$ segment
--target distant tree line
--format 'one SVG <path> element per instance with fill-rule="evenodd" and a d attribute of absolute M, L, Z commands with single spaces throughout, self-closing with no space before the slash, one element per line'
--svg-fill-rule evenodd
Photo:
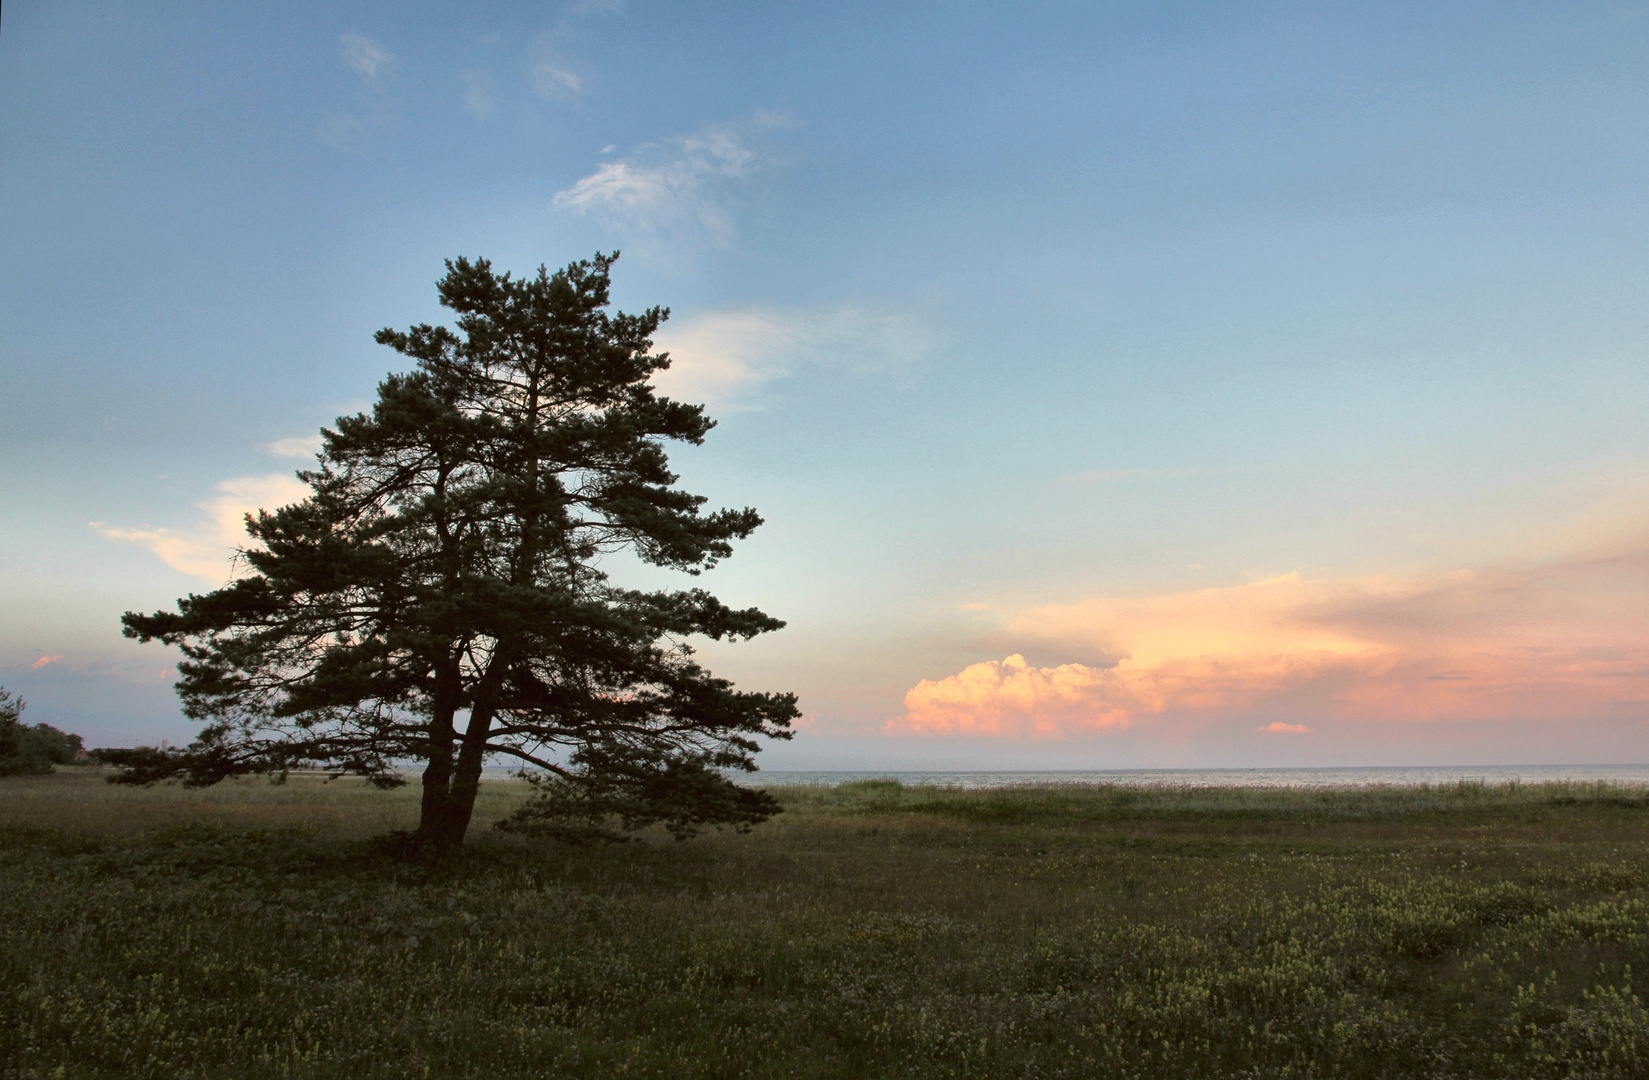
<path fill-rule="evenodd" d="M 64 732 L 46 723 L 27 725 L 20 720 L 26 704 L 19 696 L 0 687 L 0 776 L 50 774 L 55 764 L 71 764 L 84 752 L 82 736 Z"/>

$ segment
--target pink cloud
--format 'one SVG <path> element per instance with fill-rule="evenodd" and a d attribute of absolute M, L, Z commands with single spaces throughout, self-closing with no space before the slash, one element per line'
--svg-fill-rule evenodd
<path fill-rule="evenodd" d="M 63 660 L 64 656 L 60 655 L 42 656 L 31 664 L 31 670 L 38 670 L 48 665 Z"/>
<path fill-rule="evenodd" d="M 1256 729 L 1259 733 L 1279 734 L 1305 734 L 1311 732 L 1310 728 L 1302 724 L 1291 724 L 1281 721 L 1276 721 Z"/>
<path fill-rule="evenodd" d="M 1137 597 L 1104 597 L 1022 610 L 1002 622 L 1002 636 L 1048 651 L 1117 657 L 1115 664 L 1032 667 L 1020 656 L 974 664 L 953 675 L 916 684 L 905 696 L 905 714 L 886 725 L 895 733 L 1066 738 L 1119 730 L 1157 718 L 1230 719 L 1263 713 L 1347 719 L 1423 720 L 1566 719 L 1649 714 L 1649 551 L 1560 560 L 1537 566 L 1406 576 L 1314 579 L 1292 574 L 1230 587 Z M 1301 725 L 1276 720 L 1266 731 L 1293 730 Z"/>

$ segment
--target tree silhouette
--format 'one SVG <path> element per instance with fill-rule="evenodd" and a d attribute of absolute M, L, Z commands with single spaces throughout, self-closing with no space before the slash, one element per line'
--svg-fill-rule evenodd
<path fill-rule="evenodd" d="M 664 821 L 679 837 L 709 823 L 746 827 L 778 809 L 769 795 L 730 783 L 722 770 L 753 769 L 758 736 L 788 738 L 795 695 L 739 692 L 695 663 L 689 637 L 744 639 L 784 625 L 756 609 L 731 610 L 705 590 L 643 591 L 620 587 L 599 567 L 604 556 L 627 551 L 646 563 L 696 574 L 724 559 L 761 521 L 753 509 L 703 512 L 704 499 L 678 489 L 663 445 L 670 440 L 698 444 L 713 425 L 701 407 L 660 397 L 648 379 L 670 363 L 650 339 L 669 312 L 609 313 L 609 273 L 616 253 L 522 279 L 496 274 L 487 260 L 451 260 L 437 290 L 457 325 L 380 331 L 376 339 L 417 362 L 414 371 L 385 378 L 371 413 L 341 418 L 324 436 L 317 469 L 298 474 L 313 490 L 305 501 L 248 519 L 247 575 L 220 590 L 179 600 L 178 611 L 123 617 L 127 636 L 179 645 L 185 654 L 178 690 L 189 715 L 208 723 L 186 751 L 134 754 L 122 779 L 142 783 L 173 774 L 200 785 L 239 773 L 313 765 L 394 785 L 400 762 L 423 762 L 422 811 L 413 849 L 438 854 L 459 846 L 468 827 L 484 760 L 497 756 L 538 770 L 540 793 L 510 823 L 571 837 Z"/>

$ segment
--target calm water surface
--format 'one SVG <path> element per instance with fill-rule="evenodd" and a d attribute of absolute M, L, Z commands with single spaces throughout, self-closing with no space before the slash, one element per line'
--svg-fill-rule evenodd
<path fill-rule="evenodd" d="M 1448 784 L 1464 781 L 1535 783 L 1557 781 L 1602 781 L 1649 785 L 1649 765 L 1527 765 L 1523 766 L 1455 766 L 1217 769 L 932 772 L 764 771 L 736 780 L 755 786 L 814 784 L 834 785 L 847 782 L 883 779 L 914 785 L 986 788 L 1028 784 L 1090 784 L 1317 788 L 1372 785 L 1410 786 Z"/>

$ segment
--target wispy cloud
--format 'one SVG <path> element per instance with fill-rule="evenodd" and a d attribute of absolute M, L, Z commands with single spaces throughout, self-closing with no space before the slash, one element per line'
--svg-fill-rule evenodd
<path fill-rule="evenodd" d="M 172 568 L 219 585 L 230 577 L 235 553 L 247 544 L 244 517 L 260 509 L 272 509 L 298 501 L 310 494 L 309 488 L 288 473 L 237 478 L 218 485 L 216 496 L 198 505 L 205 516 L 188 528 L 123 528 L 92 521 L 91 526 L 108 539 L 135 544 L 147 548 Z"/>
<path fill-rule="evenodd" d="M 586 91 L 586 79 L 574 71 L 574 65 L 565 55 L 585 33 L 587 22 L 598 17 L 614 15 L 623 12 L 624 4 L 615 0 L 577 0 L 564 6 L 561 15 L 553 25 L 538 37 L 533 61 L 528 69 L 528 80 L 534 92 L 540 97 L 550 101 L 569 102 L 582 96 Z"/>
<path fill-rule="evenodd" d="M 491 115 L 497 107 L 497 95 L 495 82 L 489 74 L 483 71 L 466 71 L 459 75 L 464 85 L 463 100 L 466 109 L 475 116 L 484 118 Z"/>
<path fill-rule="evenodd" d="M 570 70 L 553 61 L 546 59 L 533 64 L 530 74 L 530 82 L 535 92 L 541 97 L 552 100 L 568 100 L 576 97 L 584 90 L 584 81 Z"/>
<path fill-rule="evenodd" d="M 1143 597 L 1108 597 L 1023 610 L 1003 620 L 1004 634 L 1050 651 L 1061 648 L 1118 658 L 1114 664 L 1031 667 L 1020 656 L 974 664 L 949 677 L 919 682 L 905 697 L 906 714 L 887 725 L 891 732 L 1059 738 L 1120 729 L 1160 717 L 1328 717 L 1347 721 L 1553 719 L 1649 714 L 1649 544 L 1629 551 L 1570 558 L 1530 567 L 1469 570 L 1443 574 L 1312 580 L 1295 573 L 1231 587 Z M 1299 724 L 1276 719 L 1267 733 L 1294 733 Z"/>
<path fill-rule="evenodd" d="M 339 38 L 343 61 L 347 67 L 354 71 L 370 88 L 379 89 L 385 79 L 397 65 L 396 57 L 381 43 L 366 35 L 354 32 L 345 32 Z"/>
<path fill-rule="evenodd" d="M 750 404 L 752 392 L 765 383 L 788 376 L 807 366 L 836 367 L 861 373 L 901 371 L 922 360 L 933 348 L 935 334 L 925 322 L 912 316 L 846 307 L 824 312 L 753 309 L 702 313 L 663 327 L 657 338 L 657 346 L 671 355 L 671 368 L 655 377 L 655 385 L 670 397 L 694 402 Z"/>
<path fill-rule="evenodd" d="M 735 233 L 732 192 L 734 184 L 759 170 L 763 162 L 752 144 L 754 134 L 789 122 L 779 114 L 759 113 L 748 123 L 711 125 L 693 133 L 646 145 L 627 156 L 599 164 L 594 172 L 554 196 L 553 208 L 590 215 L 619 231 L 645 235 L 667 234 L 680 239 L 699 239 L 722 245 L 730 243 Z"/>
<path fill-rule="evenodd" d="M 1275 721 L 1256 729 L 1258 733 L 1273 734 L 1309 734 L 1311 730 L 1308 726 L 1301 724 L 1292 724 L 1281 721 Z"/>
<path fill-rule="evenodd" d="M 30 670 L 39 670 L 49 665 L 64 660 L 62 653 L 57 655 L 43 655 L 33 662 L 30 666 Z"/>
<path fill-rule="evenodd" d="M 1058 477 L 1058 483 L 1072 485 L 1093 485 L 1185 479 L 1227 474 L 1239 471 L 1233 467 L 1191 467 L 1120 468 L 1100 469 Z"/>
<path fill-rule="evenodd" d="M 322 438 L 320 433 L 308 436 L 286 438 L 267 444 L 266 448 L 268 452 L 278 457 L 297 458 L 311 458 L 321 450 Z"/>
<path fill-rule="evenodd" d="M 321 123 L 321 135 L 330 144 L 341 150 L 356 151 L 371 132 L 391 126 L 393 115 L 386 99 L 387 86 L 399 62 L 389 49 L 371 37 L 355 32 L 345 32 L 339 37 L 340 55 L 343 65 L 358 76 L 364 88 L 351 108 L 328 113 Z"/>

